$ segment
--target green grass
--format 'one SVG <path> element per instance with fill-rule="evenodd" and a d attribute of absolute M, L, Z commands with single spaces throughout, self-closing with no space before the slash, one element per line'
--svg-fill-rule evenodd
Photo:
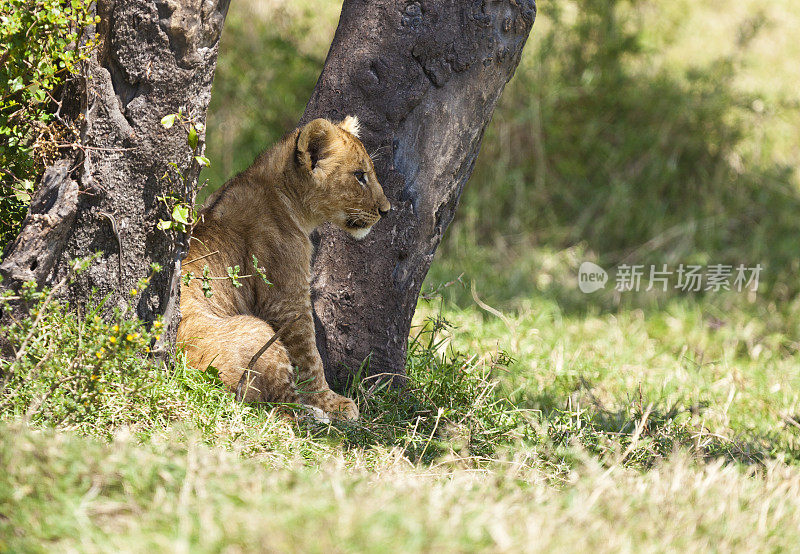
<path fill-rule="evenodd" d="M 503 314 L 502 318 L 471 308 L 450 308 L 445 315 L 455 328 L 448 342 L 464 351 L 485 352 L 502 344 L 517 359 L 507 370 L 497 372 L 503 395 L 516 405 L 549 413 L 582 409 L 595 416 L 600 427 L 611 430 L 630 429 L 648 406 L 651 410 L 650 422 L 655 428 L 666 415 L 674 427 L 669 434 L 679 436 L 681 426 L 688 428 L 698 445 L 710 437 L 750 453 L 744 457 L 783 456 L 796 461 L 800 452 L 800 428 L 797 423 L 800 404 L 800 361 L 795 334 L 768 333 L 766 319 L 752 319 L 747 314 L 726 312 L 714 301 L 672 300 L 659 309 L 618 310 L 614 313 L 570 314 L 548 299 L 532 299 L 516 309 Z M 418 312 L 428 313 L 433 307 L 421 306 Z"/>
<path fill-rule="evenodd" d="M 303 459 L 290 459 L 278 469 L 221 449 L 210 448 L 190 434 L 174 433 L 170 440 L 138 445 L 128 436 L 118 436 L 111 444 L 104 444 L 63 434 L 5 426 L 0 444 L 0 538 L 8 551 L 188 551 L 419 552 L 442 551 L 520 551 L 550 552 L 556 550 L 614 552 L 622 550 L 743 551 L 779 551 L 796 549 L 800 519 L 800 472 L 777 463 L 756 471 L 716 463 L 700 465 L 679 455 L 645 474 L 615 466 L 603 468 L 586 455 L 555 486 L 536 466 L 536 452 L 521 452 L 491 468 L 476 470 L 454 461 L 427 468 L 413 468 L 395 452 L 384 453 L 380 464 L 336 457 L 309 464 Z"/>
<path fill-rule="evenodd" d="M 0 549 L 107 551 L 181 550 L 310 551 L 550 550 L 567 547 L 610 551 L 637 548 L 781 550 L 798 541 L 800 470 L 796 462 L 797 426 L 788 422 L 797 402 L 797 353 L 769 347 L 757 354 L 741 346 L 760 332 L 733 319 L 724 327 L 708 327 L 703 320 L 703 304 L 675 300 L 646 317 L 640 309 L 577 315 L 562 312 L 556 303 L 542 298 L 500 316 L 433 300 L 420 302 L 408 363 L 409 387 L 399 392 L 361 382 L 352 392 L 363 414 L 359 423 L 322 425 L 285 406 L 239 405 L 213 375 L 187 368 L 180 359 L 167 365 L 144 361 L 135 347 L 117 352 L 108 365 L 97 365 L 95 352 L 120 331 L 90 314 L 80 319 L 54 302 L 35 308 L 39 323 L 23 322 L 19 335 L 37 337 L 13 365 L 12 383 L 28 383 L 28 396 L 11 387 L 3 389 L 0 445 Z M 89 369 L 62 391 L 57 360 L 46 355 L 59 345 L 69 357 L 80 336 L 86 356 L 78 363 Z M 105 394 L 91 396 L 88 410 L 72 400 L 94 382 L 104 387 Z M 702 348 L 709 361 L 697 362 Z"/>
<path fill-rule="evenodd" d="M 499 316 L 448 307 L 435 300 L 421 302 L 408 365 L 410 386 L 402 391 L 375 389 L 363 382 L 353 392 L 364 415 L 358 423 L 327 425 L 299 418 L 291 408 L 238 404 L 213 375 L 186 368 L 180 360 L 167 366 L 142 361 L 133 349 L 118 352 L 99 380 L 110 392 L 95 398 L 94 410 L 76 412 L 70 395 L 50 394 L 43 402 L 5 389 L 0 437 L 0 551 L 76 550 L 81 551 L 218 550 L 342 552 L 591 549 L 608 552 L 630 549 L 744 550 L 767 551 L 792 549 L 800 537 L 800 471 L 792 454 L 797 431 L 777 417 L 796 404 L 796 374 L 775 369 L 783 389 L 775 391 L 769 354 L 761 367 L 736 348 L 725 366 L 686 363 L 685 329 L 695 331 L 690 343 L 724 353 L 733 343 L 730 334 L 702 330 L 698 306 L 675 303 L 657 315 L 664 321 L 646 321 L 639 310 L 576 317 L 561 313 L 555 303 L 544 301 Z M 114 325 L 95 321 L 91 312 L 82 320 L 52 304 L 38 307 L 37 339 L 13 367 L 40 395 L 58 382 L 44 354 L 82 329 L 88 354 L 113 337 Z M 93 366 L 78 382 L 92 383 L 99 370 Z M 129 363 L 140 369 L 137 376 L 118 370 Z M 454 353 L 456 346 L 481 354 L 467 357 Z M 515 361 L 496 346 L 504 343 L 515 353 Z M 148 382 L 131 391 L 132 378 Z M 797 368 L 797 354 L 782 361 Z"/>

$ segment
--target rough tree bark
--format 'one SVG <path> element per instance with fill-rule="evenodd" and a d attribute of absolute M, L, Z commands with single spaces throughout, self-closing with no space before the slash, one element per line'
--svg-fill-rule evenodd
<path fill-rule="evenodd" d="M 351 113 L 360 117 L 364 143 L 375 156 L 376 170 L 394 209 L 363 242 L 355 242 L 333 227 L 324 228 L 318 233 L 312 288 L 319 349 L 325 363 L 327 380 L 340 389 L 369 355 L 369 374 L 403 374 L 407 339 L 420 288 L 442 236 L 452 218 L 463 187 L 472 171 L 484 131 L 504 86 L 513 75 L 536 15 L 534 0 L 345 0 L 339 25 L 321 75 L 301 122 L 317 117 L 341 118 Z"/>
<path fill-rule="evenodd" d="M 42 284 L 58 280 L 67 272 L 69 260 L 101 250 L 105 253 L 70 289 L 69 298 L 82 305 L 96 288 L 96 300 L 110 294 L 106 306 L 131 306 L 139 317 L 149 321 L 164 314 L 167 340 L 174 336 L 178 314 L 179 261 L 183 254 L 183 237 L 155 229 L 159 219 L 170 217 L 157 198 L 168 194 L 193 203 L 199 166 L 192 156 L 203 149 L 203 132 L 196 153 L 188 146 L 186 132 L 177 125 L 169 130 L 159 123 L 163 116 L 182 110 L 201 123 L 205 121 L 221 31 L 230 0 L 98 0 L 96 9 L 101 21 L 86 34 L 99 42 L 80 74 L 66 85 L 61 98 L 60 117 L 74 122 L 80 130 L 82 146 L 47 168 L 18 238 L 7 249 L 0 270 L 8 287 L 30 279 Z M 144 294 L 130 295 L 138 280 L 148 276 L 152 261 L 164 266 Z M 162 179 L 173 161 L 188 179 Z"/>

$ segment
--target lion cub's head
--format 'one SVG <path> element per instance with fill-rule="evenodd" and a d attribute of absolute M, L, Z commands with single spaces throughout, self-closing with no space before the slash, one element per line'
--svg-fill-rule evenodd
<path fill-rule="evenodd" d="M 302 127 L 297 137 L 297 159 L 302 171 L 306 172 L 312 184 L 305 197 L 308 206 L 320 219 L 334 223 L 357 239 L 363 239 L 379 219 L 389 211 L 391 207 L 376 176 L 372 161 L 358 137 L 360 125 L 355 117 L 349 116 L 336 125 L 325 119 L 316 119 Z"/>

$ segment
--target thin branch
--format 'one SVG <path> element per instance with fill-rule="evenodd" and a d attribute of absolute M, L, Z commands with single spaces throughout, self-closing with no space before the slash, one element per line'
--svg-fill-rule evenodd
<path fill-rule="evenodd" d="M 216 251 L 209 253 L 199 257 L 193 259 L 189 261 L 183 262 L 184 265 L 188 265 L 192 263 L 196 262 L 219 253 L 218 249 Z"/>

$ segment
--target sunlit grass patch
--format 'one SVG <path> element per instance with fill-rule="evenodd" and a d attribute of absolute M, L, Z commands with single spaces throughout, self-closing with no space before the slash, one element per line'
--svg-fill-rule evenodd
<path fill-rule="evenodd" d="M 518 298 L 512 309 L 501 313 L 488 304 L 459 307 L 450 303 L 420 302 L 418 318 L 438 314 L 452 322 L 453 329 L 446 332 L 445 347 L 461 351 L 490 352 L 500 347 L 514 353 L 515 362 L 495 375 L 501 384 L 498 392 L 519 407 L 543 411 L 545 421 L 550 415 L 564 422 L 574 421 L 570 428 L 583 437 L 597 430 L 628 433 L 649 409 L 648 428 L 654 430 L 661 455 L 678 445 L 696 450 L 701 457 L 718 455 L 748 461 L 777 455 L 797 459 L 800 435 L 797 424 L 800 354 L 793 339 L 796 316 L 791 308 L 780 314 L 770 312 L 768 304 L 756 304 L 744 309 L 732 296 L 674 299 L 643 308 L 568 310 L 546 295 L 532 294 L 528 299 Z"/>
<path fill-rule="evenodd" d="M 315 467 L 296 465 L 276 469 L 203 444 L 196 437 L 181 435 L 143 445 L 121 436 L 108 445 L 69 435 L 4 426 L 0 438 L 0 547 L 16 551 L 38 551 L 44 546 L 60 550 L 103 551 L 187 550 L 201 552 L 229 549 L 250 552 L 265 550 L 322 552 L 507 551 L 553 552 L 557 550 L 610 552 L 639 549 L 644 545 L 693 551 L 773 551 L 792 550 L 800 539 L 800 476 L 797 469 L 773 462 L 758 470 L 717 463 L 701 464 L 678 454 L 643 474 L 617 465 L 605 468 L 575 449 L 573 466 L 554 482 L 521 457 L 485 470 L 448 465 L 415 470 L 400 457 L 376 467 L 349 463 L 337 456 Z"/>

